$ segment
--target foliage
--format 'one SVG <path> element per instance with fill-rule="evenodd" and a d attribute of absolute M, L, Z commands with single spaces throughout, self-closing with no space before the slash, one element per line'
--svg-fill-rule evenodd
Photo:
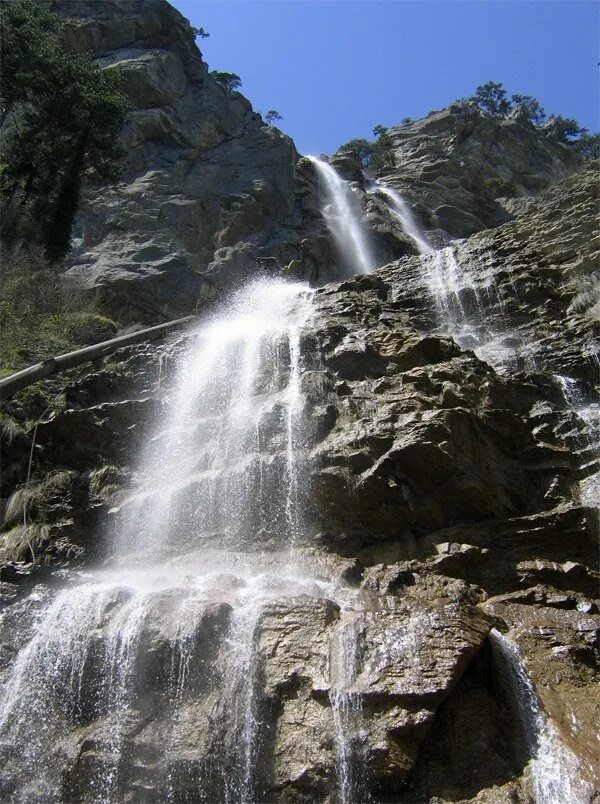
<path fill-rule="evenodd" d="M 493 117 L 502 117 L 506 115 L 511 107 L 510 101 L 508 100 L 506 91 L 501 83 L 489 81 L 477 87 L 473 99 L 477 105 Z"/>
<path fill-rule="evenodd" d="M 278 121 L 284 119 L 275 109 L 271 109 L 266 112 L 265 119 L 268 125 L 272 125 L 274 121 Z"/>
<path fill-rule="evenodd" d="M 560 115 L 550 115 L 547 126 L 549 135 L 563 143 L 568 143 L 580 137 L 588 134 L 588 130 L 580 126 L 578 121 L 572 118 L 567 118 Z"/>
<path fill-rule="evenodd" d="M 210 34 L 202 27 L 192 27 L 192 31 L 194 36 L 197 37 L 204 39 L 209 38 Z"/>
<path fill-rule="evenodd" d="M 378 137 L 374 143 L 364 138 L 355 138 L 342 145 L 339 150 L 350 151 L 357 155 L 361 162 L 363 169 L 371 171 L 377 171 L 387 167 L 394 166 L 395 162 L 395 155 L 393 149 L 393 143 L 388 129 L 379 123 L 373 128 L 374 135 Z"/>
<path fill-rule="evenodd" d="M 235 73 L 224 72 L 213 70 L 210 73 L 211 77 L 224 89 L 231 92 L 240 88 L 242 84 L 241 78 Z"/>
<path fill-rule="evenodd" d="M 600 159 L 600 133 L 592 134 L 585 132 L 571 145 L 583 156 L 592 159 Z"/>
<path fill-rule="evenodd" d="M 401 125 L 403 126 L 408 125 L 413 122 L 413 119 L 410 117 L 405 117 L 401 119 Z"/>
<path fill-rule="evenodd" d="M 66 277 L 49 264 L 40 253 L 30 249 L 3 254 L 2 269 L 2 296 L 0 302 L 2 325 L 0 332 L 0 364 L 6 374 L 33 363 L 70 350 L 114 337 L 117 327 L 115 323 L 95 312 L 92 300 L 75 280 Z"/>
<path fill-rule="evenodd" d="M 523 111 L 531 124 L 542 129 L 548 138 L 571 146 L 585 157 L 596 158 L 600 155 L 600 141 L 597 134 L 591 136 L 586 128 L 580 126 L 577 120 L 554 114 L 548 117 L 538 100 L 531 96 L 518 93 L 513 94 L 509 101 L 506 91 L 501 83 L 488 82 L 477 87 L 475 94 L 465 102 L 473 104 L 494 117 L 499 118 L 506 118 L 513 109 L 519 109 Z M 454 110 L 455 103 L 450 109 Z"/>
<path fill-rule="evenodd" d="M 364 167 L 368 166 L 373 155 L 374 143 L 364 138 L 355 138 L 340 146 L 339 151 L 350 151 L 358 156 Z"/>
<path fill-rule="evenodd" d="M 41 553 L 50 540 L 50 528 L 46 525 L 34 523 L 25 525 L 21 524 L 4 533 L 0 534 L 0 562 L 15 562 L 36 561 L 36 557 Z"/>
<path fill-rule="evenodd" d="M 115 181 L 120 173 L 121 153 L 117 145 L 117 135 L 126 113 L 126 101 L 121 89 L 121 76 L 117 69 L 100 70 L 87 55 L 68 53 L 61 37 L 62 19 L 50 11 L 47 3 L 30 0 L 15 0 L 0 7 L 0 40 L 2 47 L 3 67 L 0 79 L 0 102 L 4 126 L 0 178 L 0 196 L 2 203 L 2 238 L 7 244 L 41 242 L 50 261 L 58 261 L 68 250 L 73 219 L 78 205 L 82 177 L 98 182 Z"/>
<path fill-rule="evenodd" d="M 546 114 L 538 100 L 531 96 L 517 93 L 512 95 L 511 99 L 511 103 L 525 111 L 530 121 L 535 125 L 540 125 L 546 120 Z"/>
<path fill-rule="evenodd" d="M 491 192 L 494 198 L 510 198 L 518 195 L 518 191 L 516 185 L 512 180 L 500 177 L 487 178 L 484 183 Z"/>
<path fill-rule="evenodd" d="M 102 498 L 107 498 L 115 491 L 122 487 L 122 471 L 117 467 L 113 465 L 106 465 L 91 471 L 89 478 L 89 489 L 92 494 Z"/>

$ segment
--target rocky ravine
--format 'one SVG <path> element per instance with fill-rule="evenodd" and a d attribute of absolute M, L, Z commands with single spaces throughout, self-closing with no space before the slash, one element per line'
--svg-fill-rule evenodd
<path fill-rule="evenodd" d="M 315 294 L 313 314 L 302 339 L 306 461 L 305 534 L 296 551 L 307 570 L 355 596 L 352 607 L 341 612 L 335 596 L 274 598 L 262 611 L 256 630 L 257 710 L 268 727 L 257 747 L 258 777 L 253 781 L 261 801 L 325 801 L 336 784 L 335 722 L 331 708 L 331 665 L 350 637 L 361 651 L 351 691 L 365 737 L 367 776 L 351 783 L 381 801 L 529 801 L 530 791 L 517 716 L 487 638 L 491 626 L 507 630 L 520 647 L 547 712 L 582 762 L 587 779 L 594 780 L 597 737 L 598 579 L 596 569 L 598 514 L 579 484 L 598 470 L 585 422 L 573 412 L 557 374 L 578 377 L 581 392 L 597 400 L 596 369 L 586 356 L 593 337 L 591 295 L 579 305 L 574 282 L 578 272 L 590 279 L 596 247 L 589 237 L 594 217 L 594 173 L 571 177 L 522 211 L 513 222 L 457 245 L 462 264 L 475 266 L 471 285 L 462 288 L 466 311 L 478 284 L 522 288 L 512 305 L 488 293 L 483 320 L 502 320 L 502 333 L 526 342 L 531 360 L 520 360 L 518 350 L 501 351 L 497 369 L 435 328 L 449 323 L 427 281 L 434 257 L 406 258 L 368 275 L 324 287 Z M 69 380 L 61 408 L 37 427 L 34 474 L 40 485 L 28 514 L 44 526 L 28 536 L 17 527 L 3 536 L 7 576 L 3 662 L 12 656 L 18 620 L 32 584 L 42 607 L 48 582 L 39 572 L 23 576 L 33 548 L 38 563 L 66 567 L 86 565 L 101 553 L 99 536 L 131 477 L 131 461 L 169 394 L 172 361 L 187 342 L 185 336 L 160 347 L 136 347 L 111 357 L 109 365 Z M 133 800 L 161 799 L 161 779 L 177 777 L 179 800 L 221 800 L 228 771 L 219 758 L 231 739 L 213 718 L 217 697 L 226 693 L 228 594 L 222 585 L 190 636 L 198 646 L 196 677 L 206 679 L 177 703 L 186 724 L 177 746 L 164 753 L 160 736 L 170 715 L 163 697 L 169 640 L 168 601 L 157 597 L 147 618 L 139 661 L 152 663 L 139 692 L 144 720 L 132 710 L 121 777 L 122 795 Z M 103 760 L 102 723 L 90 715 L 64 726 L 68 739 L 64 796 L 75 801 Z M 6 489 L 17 487 L 26 477 L 32 432 L 13 429 Z M 24 416 L 28 404 L 17 398 L 6 407 L 17 419 Z M 571 324 L 568 333 L 552 324 L 562 316 Z M 211 771 L 198 776 L 198 756 Z M 474 345 L 487 344 L 475 326 Z M 281 450 L 276 438 L 265 449 Z"/>
<path fill-rule="evenodd" d="M 444 251 L 419 257 L 382 203 L 371 197 L 367 208 L 381 270 L 319 288 L 301 342 L 303 421 L 303 536 L 293 551 L 308 574 L 328 582 L 325 593 L 274 594 L 257 619 L 254 664 L 256 713 L 263 726 L 256 748 L 255 799 L 282 802 L 335 801 L 339 772 L 336 748 L 340 716 L 359 724 L 364 736 L 353 748 L 365 770 L 348 782 L 357 796 L 383 802 L 530 802 L 532 793 L 526 740 L 488 635 L 492 627 L 508 633 L 520 648 L 545 708 L 596 790 L 598 642 L 597 507 L 597 428 L 573 409 L 598 401 L 597 324 L 597 165 L 584 171 L 567 148 L 550 145 L 518 120 L 499 124 L 452 108 L 393 131 L 399 167 L 384 179 L 404 192 L 436 243 L 471 234 Z M 288 272 L 319 283 L 343 275 L 318 209 L 319 191 L 313 171 L 285 136 L 264 124 L 239 93 L 226 94 L 210 78 L 183 19 L 162 0 L 56 3 L 70 19 L 67 35 L 74 49 L 91 48 L 103 65 L 121 64 L 127 75 L 134 108 L 123 136 L 128 152 L 127 174 L 118 189 L 87 190 L 71 261 L 122 319 L 153 320 L 210 301 L 257 270 L 269 273 L 292 263 Z M 135 478 L 135 459 L 165 408 L 173 387 L 173 365 L 190 338 L 183 332 L 166 343 L 121 349 L 102 364 L 68 374 L 5 403 L 2 421 L 3 599 L 0 663 L 3 674 L 30 635 L 31 617 L 44 609 L 56 587 L 104 558 L 109 527 Z M 226 749 L 239 737 L 226 733 L 233 581 L 222 577 L 205 607 L 181 626 L 179 591 L 158 592 L 145 616 L 137 658 L 136 705 L 127 709 L 119 786 L 121 800 L 146 802 L 171 796 L 173 801 L 223 801 L 234 767 Z M 64 770 L 59 781 L 63 801 L 85 800 L 87 785 L 112 752 L 98 671 L 100 654 L 110 640 L 112 617 L 132 596 L 126 587 L 111 593 L 86 666 L 84 707 L 59 714 L 60 732 L 47 741 Z M 194 650 L 189 687 L 173 696 L 171 654 L 174 630 Z M 523 197 L 499 202 L 482 184 L 481 176 L 511 177 Z M 348 698 L 337 702 L 332 668 L 349 667 L 348 645 L 355 651 Z M 3 793 L 9 796 L 20 757 L 8 750 Z M 281 558 L 268 538 L 258 548 L 276 575 Z M 263 447 L 273 464 L 282 459 L 283 440 L 274 436 Z M 437 260 L 459 272 L 440 293 Z M 335 163 L 361 187 L 365 180 L 343 155 Z M 164 744 L 176 711 L 179 739 Z M 205 556 L 193 533 L 188 549 Z"/>

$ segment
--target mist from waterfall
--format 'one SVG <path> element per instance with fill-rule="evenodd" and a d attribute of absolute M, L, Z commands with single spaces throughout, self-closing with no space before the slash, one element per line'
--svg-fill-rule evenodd
<path fill-rule="evenodd" d="M 486 276 L 479 265 L 479 273 L 484 275 L 484 281 L 474 279 L 474 270 L 464 256 L 459 260 L 457 246 L 450 245 L 424 256 L 426 261 L 424 274 L 425 282 L 434 303 L 440 329 L 453 338 L 462 348 L 474 350 L 478 357 L 498 369 L 508 366 L 513 366 L 530 358 L 524 350 L 519 350 L 519 342 L 514 339 L 503 313 L 504 303 L 492 273 Z M 494 308 L 496 312 L 494 324 L 490 313 Z"/>
<path fill-rule="evenodd" d="M 495 629 L 491 630 L 490 637 L 497 664 L 505 677 L 505 681 L 521 721 L 530 761 L 530 772 L 535 804 L 582 804 L 592 800 L 593 786 L 583 778 L 579 761 L 575 755 L 562 739 L 555 726 L 550 722 L 543 709 L 534 685 L 515 643 Z"/>
<path fill-rule="evenodd" d="M 76 584 L 54 592 L 39 607 L 29 627 L 30 636 L 17 655 L 3 687 L 0 711 L 0 757 L 11 770 L 0 781 L 2 800 L 43 804 L 72 797 L 108 803 L 120 799 L 120 768 L 129 746 L 128 725 L 132 713 L 144 704 L 144 663 L 155 662 L 151 634 L 163 627 L 168 635 L 168 653 L 156 671 L 166 687 L 165 770 L 157 784 L 165 801 L 172 801 L 178 767 L 177 748 L 185 723 L 186 699 L 203 663 L 196 631 L 206 621 L 214 644 L 222 643 L 226 661 L 217 730 L 225 731 L 226 757 L 218 757 L 204 769 L 228 804 L 250 804 L 256 797 L 256 759 L 260 725 L 255 702 L 255 629 L 263 606 L 268 600 L 299 594 L 322 594 L 322 588 L 295 566 L 291 553 L 301 537 L 304 486 L 302 460 L 301 332 L 311 314 L 311 291 L 306 285 L 264 279 L 242 288 L 228 304 L 187 336 L 172 386 L 157 418 L 155 430 L 139 457 L 134 490 L 113 513 L 117 523 L 111 540 L 113 555 L 104 569 L 79 574 Z M 87 760 L 85 780 L 71 777 L 69 747 L 63 742 L 71 724 L 91 720 L 98 724 L 99 754 Z M 202 779 L 198 776 L 198 800 L 202 800 Z"/>
<path fill-rule="evenodd" d="M 137 490 L 122 504 L 116 535 L 116 553 L 129 565 L 134 563 L 146 565 L 166 556 L 187 558 L 206 542 L 233 550 L 253 549 L 257 535 L 263 540 L 276 536 L 284 544 L 292 544 L 298 534 L 298 470 L 296 444 L 302 404 L 299 382 L 300 365 L 299 334 L 310 312 L 310 290 L 307 286 L 281 281 L 258 281 L 238 292 L 230 304 L 191 335 L 190 342 L 178 366 L 172 397 L 141 457 L 137 474 Z M 270 449 L 268 442 L 276 436 L 282 444 L 279 450 Z"/>
<path fill-rule="evenodd" d="M 364 225 L 364 213 L 360 197 L 350 184 L 342 179 L 330 164 L 313 156 L 308 156 L 318 175 L 320 192 L 322 199 L 321 207 L 323 216 L 335 243 L 344 272 L 347 276 L 369 273 L 376 269 L 376 264 L 369 241 L 368 232 Z"/>
<path fill-rule="evenodd" d="M 433 250 L 420 228 L 409 206 L 404 199 L 398 192 L 387 186 L 375 180 L 370 180 L 367 186 L 367 193 L 374 195 L 379 194 L 385 198 L 389 209 L 393 215 L 398 221 L 402 229 L 414 242 L 420 254 L 426 254 L 432 252 Z"/>

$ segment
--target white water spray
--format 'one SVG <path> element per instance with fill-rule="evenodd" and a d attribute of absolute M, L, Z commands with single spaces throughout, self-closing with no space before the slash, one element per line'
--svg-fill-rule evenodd
<path fill-rule="evenodd" d="M 166 420 L 161 420 L 141 459 L 139 489 L 122 505 L 124 516 L 117 534 L 117 550 L 128 562 L 151 563 L 163 555 L 188 555 L 205 540 L 235 549 L 252 548 L 252 536 L 285 533 L 288 545 L 293 542 L 298 532 L 297 503 L 299 477 L 295 447 L 303 404 L 299 387 L 300 361 L 300 331 L 310 312 L 310 293 L 307 286 L 278 281 L 258 281 L 241 291 L 223 315 L 216 316 L 194 334 L 180 365 Z M 284 433 L 286 450 L 276 454 L 264 448 L 277 431 Z M 286 500 L 283 512 L 280 500 Z"/>
<path fill-rule="evenodd" d="M 578 759 L 562 740 L 558 732 L 543 710 L 532 680 L 516 645 L 496 629 L 492 629 L 490 636 L 497 662 L 506 673 L 508 684 L 520 716 L 530 758 L 530 768 L 535 804 L 584 804 L 592 800 L 593 788 L 582 776 Z"/>
<path fill-rule="evenodd" d="M 312 156 L 307 156 L 315 167 L 319 178 L 320 187 L 323 197 L 322 214 L 333 237 L 345 271 L 349 275 L 369 273 L 376 269 L 375 261 L 368 240 L 368 235 L 364 225 L 364 213 L 359 195 L 348 182 L 344 181 L 330 164 Z"/>
<path fill-rule="evenodd" d="M 365 735 L 362 731 L 362 702 L 359 694 L 351 688 L 360 670 L 361 660 L 361 641 L 362 637 L 360 618 L 356 612 L 348 611 L 343 617 L 335 633 L 330 652 L 330 666 L 331 686 L 329 697 L 333 713 L 339 787 L 340 804 L 354 804 L 359 801 L 364 804 L 369 800 L 366 781 L 365 761 L 363 756 Z"/>
<path fill-rule="evenodd" d="M 401 195 L 396 191 L 391 188 L 376 181 L 372 180 L 367 187 L 367 191 L 371 194 L 377 194 L 381 195 L 386 199 L 389 208 L 393 215 L 398 221 L 402 229 L 414 242 L 420 254 L 424 254 L 432 252 L 432 248 L 418 225 L 416 220 L 409 206 Z"/>
<path fill-rule="evenodd" d="M 64 788 L 64 776 L 79 759 L 59 743 L 83 711 L 96 726 L 94 735 L 100 746 L 86 772 L 84 797 L 102 803 L 122 798 L 121 767 L 134 739 L 139 693 L 139 661 L 149 661 L 147 625 L 164 616 L 164 599 L 176 591 L 186 623 L 192 617 L 191 631 L 173 626 L 166 649 L 169 656 L 167 680 L 172 729 L 165 734 L 164 752 L 167 771 L 161 783 L 167 800 L 174 800 L 177 783 L 169 756 L 174 748 L 179 715 L 186 693 L 195 647 L 190 638 L 205 606 L 221 600 L 231 607 L 231 681 L 225 690 L 233 696 L 225 709 L 234 716 L 230 726 L 241 735 L 233 747 L 239 756 L 228 760 L 235 776 L 223 786 L 229 802 L 246 804 L 253 800 L 255 745 L 258 724 L 254 696 L 254 628 L 266 600 L 302 591 L 287 556 L 301 534 L 302 457 L 301 331 L 311 313 L 310 292 L 307 286 L 277 281 L 256 281 L 238 293 L 227 309 L 209 320 L 193 333 L 179 363 L 173 391 L 139 460 L 136 491 L 120 506 L 115 544 L 116 567 L 83 579 L 81 585 L 59 592 L 36 624 L 31 641 L 18 654 L 4 687 L 0 715 L 0 755 L 10 762 L 11 774 L 0 790 L 11 802 L 50 802 L 72 797 Z M 272 578 L 260 579 L 265 541 L 282 556 Z"/>

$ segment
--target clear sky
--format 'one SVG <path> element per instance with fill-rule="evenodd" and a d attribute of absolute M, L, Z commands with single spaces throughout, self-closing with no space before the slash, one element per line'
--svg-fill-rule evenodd
<path fill-rule="evenodd" d="M 404 117 L 419 117 L 458 98 L 471 95 L 477 85 L 488 80 L 501 81 L 508 91 L 537 96 L 547 113 L 555 112 L 574 118 L 594 132 L 598 130 L 600 4 L 594 0 L 170 0 L 195 26 L 207 29 L 211 38 L 197 41 L 210 68 L 238 73 L 243 81 L 241 90 L 261 113 L 274 108 L 285 118 L 277 125 L 293 138 L 300 153 L 330 153 L 352 137 L 370 137 L 374 124 L 394 125 Z"/>

